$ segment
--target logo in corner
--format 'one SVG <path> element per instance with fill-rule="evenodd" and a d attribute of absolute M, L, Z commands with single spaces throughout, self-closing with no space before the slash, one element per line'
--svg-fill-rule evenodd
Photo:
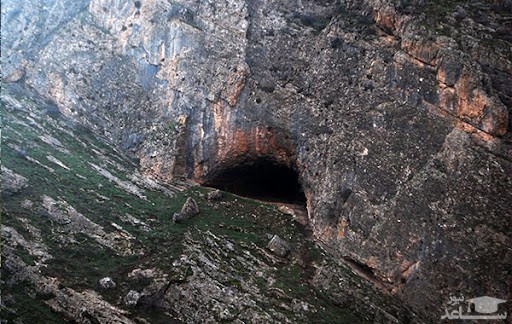
<path fill-rule="evenodd" d="M 467 319 L 472 320 L 485 319 L 489 320 L 498 319 L 507 319 L 507 312 L 502 313 L 498 313 L 499 304 L 505 303 L 507 300 L 486 296 L 478 297 L 465 300 L 463 296 L 459 297 L 451 296 L 449 301 L 446 303 L 450 306 L 445 308 L 445 315 L 441 316 L 441 319 Z"/>

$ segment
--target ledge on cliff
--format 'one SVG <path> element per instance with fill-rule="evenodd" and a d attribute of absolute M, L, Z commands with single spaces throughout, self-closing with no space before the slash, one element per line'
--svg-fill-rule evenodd
<path fill-rule="evenodd" d="M 243 196 L 260 200 L 271 202 L 276 202 L 291 203 L 299 205 L 306 205 L 306 199 L 296 171 L 289 167 L 264 159 L 260 159 L 251 162 L 237 165 L 222 170 L 213 177 L 206 185 Z"/>

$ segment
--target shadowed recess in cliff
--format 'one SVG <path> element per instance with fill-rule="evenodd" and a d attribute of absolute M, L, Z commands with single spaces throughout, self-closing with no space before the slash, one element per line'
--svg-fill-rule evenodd
<path fill-rule="evenodd" d="M 220 172 L 204 185 L 210 186 L 242 196 L 270 202 L 276 202 L 291 203 L 299 205 L 306 205 L 306 199 L 296 171 L 289 167 L 267 160 L 258 160 L 234 166 Z"/>

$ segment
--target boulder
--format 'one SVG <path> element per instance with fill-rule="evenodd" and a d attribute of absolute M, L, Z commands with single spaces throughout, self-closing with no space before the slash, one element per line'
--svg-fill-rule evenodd
<path fill-rule="evenodd" d="M 210 201 L 220 201 L 223 197 L 223 193 L 219 190 L 215 190 L 210 192 L 209 192 L 207 196 L 207 200 Z"/>
<path fill-rule="evenodd" d="M 291 247 L 290 243 L 276 235 L 275 234 L 267 246 L 270 251 L 271 251 L 276 255 L 281 257 L 285 257 L 291 251 Z"/>
<path fill-rule="evenodd" d="M 139 295 L 141 294 L 136 291 L 132 290 L 130 290 L 128 294 L 125 296 L 124 301 L 125 305 L 131 307 L 135 307 L 137 304 L 141 296 Z"/>
<path fill-rule="evenodd" d="M 178 213 L 174 213 L 173 216 L 173 222 L 176 223 L 181 223 L 194 216 L 198 214 L 199 213 L 199 209 L 197 203 L 193 198 L 189 197 L 184 204 L 180 212 Z"/>
<path fill-rule="evenodd" d="M 99 282 L 101 288 L 106 290 L 107 289 L 113 289 L 116 287 L 116 283 L 109 277 L 104 277 L 106 278 L 102 278 Z"/>
<path fill-rule="evenodd" d="M 193 198 L 189 197 L 186 201 L 181 210 L 181 213 L 189 217 L 197 215 L 199 213 L 199 209 L 197 203 Z"/>

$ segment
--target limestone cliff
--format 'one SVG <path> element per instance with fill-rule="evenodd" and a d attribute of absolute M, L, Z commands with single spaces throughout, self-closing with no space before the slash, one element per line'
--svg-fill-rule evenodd
<path fill-rule="evenodd" d="M 41 5 L 36 1 L 2 2 L 2 53 L 4 82 L 18 83 L 53 101 L 64 115 L 83 124 L 138 157 L 142 173 L 169 184 L 185 177 L 206 185 L 228 169 L 263 159 L 296 169 L 307 200 L 308 220 L 316 239 L 335 256 L 346 261 L 375 284 L 403 299 L 424 321 L 436 321 L 441 303 L 451 294 L 486 295 L 512 300 L 510 283 L 512 208 L 512 148 L 511 143 L 512 81 L 512 5 L 510 1 L 341 0 L 333 1 L 152 0 L 130 1 L 96 0 L 75 1 L 53 0 Z"/>

